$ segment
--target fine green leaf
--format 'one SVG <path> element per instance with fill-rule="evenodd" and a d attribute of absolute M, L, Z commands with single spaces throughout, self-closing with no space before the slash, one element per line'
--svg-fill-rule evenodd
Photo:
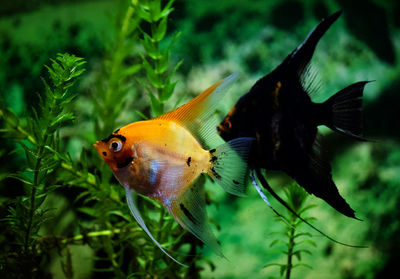
<path fill-rule="evenodd" d="M 18 172 L 19 173 L 12 173 L 7 175 L 7 177 L 16 179 L 20 181 L 25 184 L 29 185 L 33 185 L 33 184 L 32 180 L 22 173 Z"/>
<path fill-rule="evenodd" d="M 262 267 L 264 268 L 273 267 L 271 266 L 276 266 L 280 267 L 285 264 L 273 263 L 268 263 L 270 264 L 266 264 Z"/>
<path fill-rule="evenodd" d="M 160 13 L 160 17 L 162 17 L 163 18 L 168 16 L 174 9 L 172 8 L 171 7 L 175 0 L 170 0 L 165 6 L 161 12 Z"/>
<path fill-rule="evenodd" d="M 164 17 L 160 22 L 156 29 L 154 34 L 153 35 L 154 40 L 158 42 L 162 40 L 164 37 L 166 33 L 167 29 L 167 22 L 168 18 L 166 17 Z"/>
<path fill-rule="evenodd" d="M 292 266 L 292 268 L 295 268 L 301 266 L 305 267 L 309 269 L 313 269 L 312 266 L 311 266 L 307 264 L 302 263 L 298 263 Z"/>
<path fill-rule="evenodd" d="M 142 119 L 147 120 L 149 120 L 149 117 L 148 117 L 140 111 L 139 110 L 135 110 L 135 113 L 139 115 Z"/>

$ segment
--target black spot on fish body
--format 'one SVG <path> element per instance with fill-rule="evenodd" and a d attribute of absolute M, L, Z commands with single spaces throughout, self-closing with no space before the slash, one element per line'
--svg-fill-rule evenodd
<path fill-rule="evenodd" d="M 214 167 L 209 168 L 211 169 L 212 173 L 213 173 L 215 178 L 217 179 L 221 179 L 221 176 L 216 172 Z"/>
<path fill-rule="evenodd" d="M 130 164 L 133 160 L 133 157 L 128 157 L 125 161 L 121 162 L 117 162 L 117 168 L 123 168 Z"/>
<path fill-rule="evenodd" d="M 212 154 L 213 153 L 215 153 L 216 149 L 211 149 L 209 152 Z"/>
<path fill-rule="evenodd" d="M 105 156 L 107 156 L 107 152 L 103 152 L 101 153 Z"/>
<path fill-rule="evenodd" d="M 233 183 L 237 185 L 240 184 L 238 181 L 234 180 L 232 180 Z"/>
<path fill-rule="evenodd" d="M 211 163 L 215 163 L 217 161 L 217 157 L 216 156 L 212 156 L 210 160 Z"/>
<path fill-rule="evenodd" d="M 187 208 L 185 207 L 183 203 L 180 203 L 180 208 L 188 219 L 193 223 L 196 224 L 197 222 L 197 221 Z"/>
<path fill-rule="evenodd" d="M 186 162 L 189 167 L 190 167 L 191 160 L 191 156 L 190 158 L 189 156 Z"/>

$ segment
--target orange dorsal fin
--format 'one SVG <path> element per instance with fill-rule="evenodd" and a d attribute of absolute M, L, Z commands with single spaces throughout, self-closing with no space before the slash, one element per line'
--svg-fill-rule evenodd
<path fill-rule="evenodd" d="M 174 121 L 188 129 L 195 138 L 202 144 L 210 141 L 210 138 L 217 136 L 216 129 L 217 124 L 212 121 L 212 114 L 214 113 L 217 106 L 227 92 L 231 84 L 237 77 L 237 72 L 214 84 L 208 88 L 199 95 L 187 103 L 170 112 L 163 114 L 155 119 L 158 119 Z"/>

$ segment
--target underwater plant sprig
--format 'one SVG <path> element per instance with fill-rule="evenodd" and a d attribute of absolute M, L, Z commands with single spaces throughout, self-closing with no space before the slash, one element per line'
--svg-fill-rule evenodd
<path fill-rule="evenodd" d="M 173 10 L 172 6 L 175 0 L 170 0 L 162 8 L 162 0 L 154 1 L 143 1 L 138 10 L 138 15 L 148 26 L 149 31 L 145 31 L 141 27 L 141 33 L 143 37 L 140 41 L 146 53 L 141 56 L 147 79 L 156 92 L 156 95 L 151 88 L 143 82 L 140 83 L 146 88 L 150 98 L 151 109 L 154 116 L 161 115 L 164 111 L 164 103 L 169 100 L 173 93 L 177 82 L 173 82 L 172 78 L 182 63 L 182 61 L 178 62 L 170 72 L 169 69 L 171 65 L 169 60 L 171 48 L 175 40 L 181 33 L 174 35 L 167 47 L 161 50 L 160 42 L 166 37 L 168 17 Z"/>
<path fill-rule="evenodd" d="M 306 201 L 308 197 L 307 191 L 295 184 L 292 184 L 284 189 L 287 200 L 287 204 L 292 208 L 294 212 L 287 210 L 287 214 L 284 216 L 285 220 L 277 219 L 285 224 L 285 231 L 277 232 L 278 236 L 282 234 L 283 238 L 278 238 L 271 241 L 269 247 L 273 247 L 279 243 L 283 243 L 287 249 L 280 251 L 286 255 L 286 263 L 269 263 L 264 266 L 264 268 L 275 266 L 280 267 L 280 276 L 289 279 L 291 276 L 293 269 L 301 266 L 312 269 L 311 266 L 302 262 L 302 254 L 311 254 L 311 251 L 304 246 L 306 245 L 315 247 L 318 245 L 310 238 L 312 237 L 310 233 L 303 232 L 299 232 L 298 229 L 303 222 L 298 216 L 302 215 L 302 218 L 308 222 L 312 221 L 314 217 L 304 217 L 304 214 L 316 205 L 307 205 Z M 298 263 L 294 263 L 294 257 L 297 258 Z M 284 240 L 286 238 L 286 243 Z"/>
<path fill-rule="evenodd" d="M 117 124 L 117 120 L 120 114 L 128 104 L 128 96 L 133 97 L 135 91 L 131 90 L 132 84 L 132 78 L 139 72 L 142 67 L 140 63 L 135 63 L 138 58 L 135 51 L 139 32 L 138 28 L 142 19 L 138 16 L 138 12 L 142 4 L 137 1 L 134 0 L 130 1 L 126 1 L 126 7 L 122 17 L 116 24 L 116 32 L 114 38 L 107 48 L 107 54 L 92 90 L 92 99 L 96 102 L 93 102 L 95 115 L 97 116 L 95 120 L 95 135 L 100 136 L 104 136 L 110 129 L 114 129 Z M 126 93 L 131 91 L 131 95 Z M 115 100 L 121 100 L 116 103 Z"/>
<path fill-rule="evenodd" d="M 22 148 L 25 152 L 26 165 L 20 171 L 7 175 L 22 182 L 24 186 L 24 193 L 22 197 L 16 199 L 15 204 L 9 208 L 9 214 L 6 220 L 15 234 L 19 248 L 16 259 L 30 255 L 41 258 L 37 249 L 33 249 L 34 243 L 38 236 L 38 232 L 42 224 L 48 220 L 48 210 L 40 208 L 49 193 L 58 187 L 57 180 L 53 177 L 60 166 L 60 162 L 54 154 L 53 150 L 59 151 L 60 147 L 59 129 L 71 123 L 74 118 L 73 114 L 65 109 L 66 105 L 70 103 L 78 95 L 75 91 L 71 90 L 77 79 L 85 70 L 82 66 L 87 63 L 81 58 L 66 53 L 57 55 L 56 59 L 51 59 L 51 66 L 46 66 L 50 79 L 51 85 L 42 78 L 45 89 L 40 98 L 38 109 L 32 108 L 32 120 L 23 127 L 17 117 L 9 110 L 2 107 L 1 114 L 9 128 L 5 128 L 2 132 L 21 135 L 13 138 Z M 31 265 L 26 272 L 33 271 L 36 267 Z M 37 261 L 31 261 L 32 265 Z"/>
<path fill-rule="evenodd" d="M 67 255 L 63 270 L 65 274 L 72 275 L 70 257 L 74 255 L 74 250 L 68 249 L 68 245 L 82 239 L 83 244 L 90 243 L 91 248 L 96 254 L 94 264 L 100 263 L 104 267 L 92 269 L 93 272 L 109 272 L 120 278 L 130 274 L 150 274 L 156 276 L 161 272 L 159 268 L 167 260 L 161 258 L 158 251 L 147 238 L 143 238 L 143 230 L 137 231 L 138 226 L 125 216 L 118 193 L 110 180 L 110 172 L 101 170 L 93 173 L 93 166 L 98 164 L 86 150 L 82 151 L 79 159 L 72 159 L 63 148 L 51 145 L 46 145 L 44 150 L 57 162 L 57 172 L 53 175 L 61 184 L 71 187 L 73 192 L 79 191 L 73 200 L 74 206 L 72 210 L 89 217 L 92 221 L 95 227 L 89 227 L 78 224 L 74 225 L 79 232 L 72 237 L 60 236 L 51 238 L 51 230 L 49 236 L 36 238 L 32 251 L 40 255 L 49 253 L 56 248 L 61 248 Z M 94 134 L 101 134 L 109 127 L 116 128 L 116 119 L 122 109 L 120 105 L 127 102 L 114 103 L 116 94 L 126 100 L 127 86 L 131 82 L 129 78 L 141 68 L 140 64 L 130 60 L 137 33 L 136 27 L 141 18 L 135 17 L 135 11 L 140 8 L 141 3 L 132 1 L 136 6 L 132 5 L 128 7 L 117 32 L 115 44 L 111 44 L 108 57 L 104 64 L 105 76 L 100 76 L 92 94 L 94 107 L 93 114 L 97 116 L 94 127 Z M 192 244 L 192 239 L 185 237 L 183 231 L 165 213 L 161 206 L 157 205 L 149 198 L 144 196 L 139 205 L 152 212 L 153 208 L 160 210 L 165 226 L 159 228 L 148 216 L 144 215 L 147 224 L 154 228 L 157 234 L 161 236 L 160 241 L 165 248 L 180 247 L 187 243 Z M 2 107 L 0 112 L 8 126 L 7 133 L 10 137 L 24 141 L 28 146 L 41 147 L 36 133 L 41 132 L 26 125 L 7 109 Z M 189 271 L 180 269 L 172 266 L 162 272 L 167 272 L 174 278 L 183 276 Z M 135 269 L 124 270 L 126 261 Z M 194 256 L 187 256 L 186 262 L 194 261 Z M 130 251 L 135 257 L 128 257 L 124 251 Z M 171 232 L 178 237 L 172 241 L 170 236 Z M 199 273 L 197 269 L 190 268 L 192 274 Z M 169 233 L 157 233 L 157 231 L 167 229 Z M 56 247 L 50 243 L 52 239 L 56 240 Z M 129 75 L 120 75 L 128 71 Z M 101 98 L 107 94 L 110 98 Z M 153 202 L 147 207 L 147 201 Z M 126 61 L 133 62 L 129 66 Z M 113 236 L 120 232 L 118 237 Z M 49 89 L 53 90 L 50 83 Z M 143 199 L 146 203 L 142 204 Z"/>

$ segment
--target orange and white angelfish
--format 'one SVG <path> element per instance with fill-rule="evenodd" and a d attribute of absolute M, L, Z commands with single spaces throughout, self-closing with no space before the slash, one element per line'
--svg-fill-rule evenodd
<path fill-rule="evenodd" d="M 94 145 L 101 157 L 109 166 L 120 183 L 125 187 L 128 205 L 134 217 L 141 227 L 162 251 L 177 263 L 182 264 L 168 254 L 151 234 L 144 222 L 132 199 L 131 192 L 134 191 L 160 202 L 183 228 L 189 231 L 211 248 L 216 254 L 223 256 L 215 237 L 207 221 L 204 190 L 202 186 L 195 184 L 196 179 L 203 173 L 207 174 L 224 189 L 229 193 L 240 196 L 244 194 L 248 169 L 247 158 L 253 138 L 239 138 L 218 146 L 212 146 L 211 141 L 215 141 L 218 136 L 211 116 L 227 91 L 227 86 L 238 76 L 234 74 L 210 87 L 198 96 L 179 108 L 151 120 L 135 122 L 120 128 L 105 139 L 99 141 Z M 206 144 L 214 149 L 207 150 L 203 148 Z"/>

